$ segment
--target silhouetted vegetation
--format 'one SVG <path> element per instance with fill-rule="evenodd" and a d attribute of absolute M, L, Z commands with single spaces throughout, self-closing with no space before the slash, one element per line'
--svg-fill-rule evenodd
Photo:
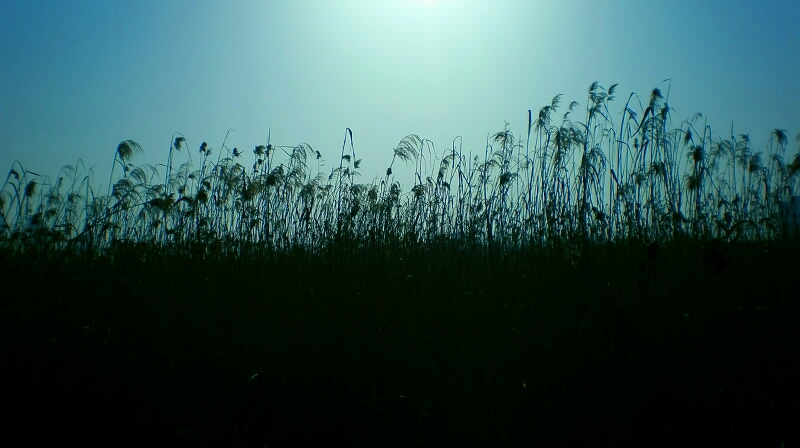
<path fill-rule="evenodd" d="M 370 184 L 356 183 L 361 166 L 348 128 L 334 169 L 322 172 L 322 154 L 308 146 L 259 145 L 249 152 L 203 144 L 191 152 L 183 135 L 173 134 L 163 174 L 151 166 L 134 166 L 133 157 L 143 149 L 130 139 L 117 146 L 106 194 L 99 194 L 81 163 L 63 168 L 54 182 L 14 164 L 0 193 L 0 268 L 4 278 L 4 376 L 12 381 L 19 422 L 36 431 L 105 446 L 136 446 L 158 442 L 196 446 L 421 445 L 664 446 L 749 440 L 773 446 L 799 440 L 800 399 L 796 285 L 800 152 L 789 156 L 787 131 L 774 129 L 764 152 L 755 151 L 747 135 L 718 136 L 696 116 L 673 127 L 670 106 L 657 87 L 644 104 L 632 93 L 615 125 L 608 110 L 617 86 L 606 89 L 594 83 L 585 108 L 574 102 L 562 110 L 560 94 L 530 118 L 522 138 L 505 129 L 492 135 L 477 156 L 463 150 L 458 140 L 440 153 L 429 140 L 411 134 L 398 142 L 386 172 Z M 394 174 L 401 163 L 414 168 L 414 185 L 405 193 Z"/>

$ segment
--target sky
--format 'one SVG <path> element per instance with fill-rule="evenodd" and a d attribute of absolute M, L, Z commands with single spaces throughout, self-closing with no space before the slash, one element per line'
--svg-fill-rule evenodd
<path fill-rule="evenodd" d="M 578 101 L 585 110 L 588 85 L 597 80 L 604 88 L 619 82 L 616 99 L 609 107 L 617 124 L 629 94 L 635 91 L 645 104 L 654 86 L 668 94 L 675 125 L 699 112 L 720 136 L 749 133 L 755 148 L 765 148 L 773 128 L 788 130 L 792 154 L 798 149 L 794 138 L 800 130 L 800 2 L 773 0 L 681 0 L 659 1 L 625 0 L 316 0 L 190 0 L 74 0 L 0 0 L 0 167 L 9 171 L 16 160 L 27 170 L 55 178 L 61 167 L 82 161 L 93 173 L 96 186 L 105 192 L 117 144 L 131 138 L 144 148 L 133 164 L 152 164 L 162 176 L 173 132 L 184 134 L 197 169 L 201 141 L 218 152 L 230 128 L 225 147 L 243 150 L 248 168 L 255 145 L 309 145 L 324 158 L 323 173 L 338 165 L 346 128 L 351 128 L 356 156 L 362 160 L 360 182 L 368 183 L 384 173 L 401 138 L 412 133 L 432 141 L 437 152 L 448 150 L 458 136 L 463 153 L 483 154 L 488 135 L 508 128 L 521 138 L 527 132 L 528 109 L 535 114 L 557 94 L 564 94 L 560 117 L 569 101 Z M 405 192 L 411 188 L 413 167 L 394 166 Z"/>

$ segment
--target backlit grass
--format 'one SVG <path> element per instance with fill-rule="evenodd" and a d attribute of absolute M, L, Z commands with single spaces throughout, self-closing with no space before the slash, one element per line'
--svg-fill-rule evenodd
<path fill-rule="evenodd" d="M 194 151 L 180 133 L 172 136 L 164 171 L 132 163 L 141 146 L 127 139 L 117 147 L 107 190 L 102 194 L 80 166 L 63 168 L 54 182 L 13 165 L 0 195 L 0 266 L 6 288 L 2 302 L 5 376 L 12 379 L 20 423 L 40 437 L 58 432 L 96 445 L 141 445 L 158 439 L 190 446 L 475 445 L 673 446 L 691 436 L 715 444 L 747 438 L 769 446 L 796 440 L 800 403 L 796 286 L 792 282 L 799 249 L 794 212 L 800 154 L 790 155 L 788 133 L 776 129 L 760 153 L 746 135 L 719 137 L 697 117 L 674 125 L 667 102 L 658 88 L 641 104 L 636 94 L 627 98 L 619 123 L 611 121 L 615 87 L 591 85 L 587 105 L 561 107 L 561 95 L 529 118 L 529 127 L 521 137 L 504 128 L 471 160 L 457 138 L 445 151 L 417 135 L 407 135 L 387 157 L 389 167 L 371 184 L 356 183 L 361 166 L 348 128 L 333 170 L 321 172 L 322 154 L 307 146 L 257 145 L 251 152 L 202 144 Z M 414 184 L 404 192 L 394 172 L 413 169 Z"/>

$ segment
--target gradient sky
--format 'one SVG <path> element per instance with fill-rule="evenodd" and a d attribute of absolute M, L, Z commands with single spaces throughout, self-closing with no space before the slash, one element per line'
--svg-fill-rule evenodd
<path fill-rule="evenodd" d="M 440 155 L 460 135 L 464 152 L 483 153 L 488 134 L 503 130 L 505 121 L 520 138 L 526 133 L 528 108 L 536 113 L 558 93 L 564 93 L 559 118 L 570 101 L 577 100 L 585 110 L 588 85 L 597 80 L 604 88 L 619 82 L 616 100 L 609 105 L 617 124 L 628 95 L 635 91 L 645 104 L 653 87 L 668 91 L 674 126 L 701 111 L 717 134 L 749 133 L 756 148 L 765 148 L 772 128 L 788 130 L 792 154 L 798 149 L 794 138 L 800 128 L 800 2 L 781 0 L 637 0 L 477 1 L 461 0 L 228 0 L 222 1 L 0 0 L 0 167 L 7 170 L 18 159 L 26 169 L 55 178 L 60 168 L 82 158 L 87 168 L 94 167 L 95 184 L 104 192 L 117 143 L 130 138 L 143 146 L 145 154 L 134 159 L 135 164 L 165 164 L 173 132 L 184 134 L 198 168 L 198 147 L 204 140 L 217 152 L 229 128 L 233 129 L 225 146 L 246 151 L 245 166 L 252 164 L 252 147 L 266 143 L 270 128 L 272 145 L 307 143 L 327 160 L 326 172 L 337 165 L 346 127 L 352 128 L 357 157 L 363 158 L 360 181 L 367 184 L 387 170 L 395 145 L 411 132 L 433 141 Z M 413 168 L 394 167 L 408 192 Z"/>

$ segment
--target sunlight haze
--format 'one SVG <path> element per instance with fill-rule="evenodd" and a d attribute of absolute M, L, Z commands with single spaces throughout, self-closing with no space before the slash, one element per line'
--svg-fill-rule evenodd
<path fill-rule="evenodd" d="M 405 135 L 416 134 L 433 142 L 438 153 L 460 144 L 465 153 L 483 154 L 488 135 L 503 130 L 506 121 L 517 138 L 525 139 L 529 109 L 533 114 L 563 92 L 561 117 L 570 101 L 580 102 L 575 118 L 585 117 L 587 89 L 596 80 L 603 88 L 619 82 L 615 100 L 608 106 L 617 121 L 631 92 L 637 93 L 631 107 L 640 112 L 653 88 L 660 87 L 673 111 L 674 126 L 700 112 L 718 135 L 750 133 L 755 149 L 764 149 L 773 128 L 788 130 L 792 154 L 798 149 L 794 137 L 800 129 L 799 91 L 795 84 L 800 74 L 800 5 L 781 1 L 486 1 L 427 0 L 337 1 L 75 1 L 5 0 L 0 7 L 0 166 L 8 170 L 17 159 L 25 169 L 55 178 L 63 165 L 74 165 L 80 157 L 94 172 L 94 184 L 104 192 L 117 144 L 131 138 L 145 149 L 132 163 L 152 164 L 162 176 L 173 132 L 182 132 L 197 168 L 199 144 L 206 141 L 217 155 L 230 128 L 225 148 L 243 151 L 242 165 L 251 166 L 254 146 L 268 143 L 293 146 L 305 142 L 322 155 L 323 173 L 338 165 L 346 128 L 352 129 L 356 155 L 362 159 L 360 182 L 369 183 L 385 174 L 395 146 Z M 413 184 L 413 168 L 396 165 L 394 172 L 406 192 Z M 176 165 L 188 159 L 185 150 L 175 158 Z"/>

